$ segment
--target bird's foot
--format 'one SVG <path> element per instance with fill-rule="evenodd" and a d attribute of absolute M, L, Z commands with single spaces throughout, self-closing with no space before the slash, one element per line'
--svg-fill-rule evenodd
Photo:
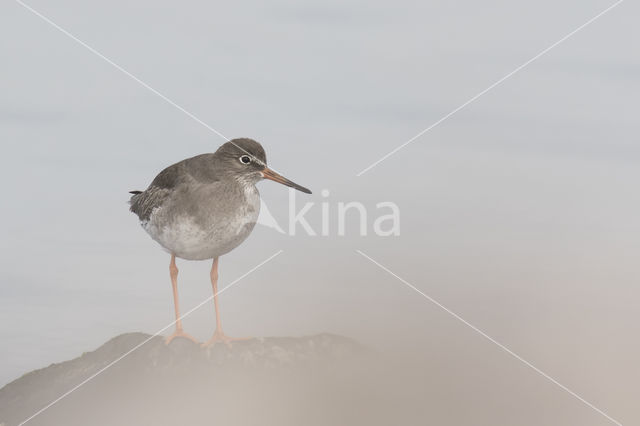
<path fill-rule="evenodd" d="M 210 347 L 214 345 L 218 342 L 224 343 L 227 347 L 231 348 L 232 346 L 231 342 L 238 341 L 249 340 L 253 338 L 239 338 L 229 337 L 219 330 L 217 328 L 212 337 L 207 341 L 201 344 L 202 347 Z"/>
<path fill-rule="evenodd" d="M 181 338 L 185 338 L 197 344 L 199 341 L 194 337 L 189 334 L 184 332 L 183 329 L 179 328 L 181 329 L 176 329 L 173 334 L 172 334 L 165 339 L 165 344 L 168 345 L 176 338 L 181 337 Z"/>

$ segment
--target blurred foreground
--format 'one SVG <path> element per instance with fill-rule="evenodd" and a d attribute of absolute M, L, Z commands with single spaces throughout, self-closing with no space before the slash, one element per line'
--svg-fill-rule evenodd
<path fill-rule="evenodd" d="M 318 424 L 344 417 L 346 409 L 364 409 L 363 404 L 353 405 L 344 401 L 348 374 L 355 366 L 373 358 L 373 353 L 349 338 L 326 334 L 296 338 L 266 338 L 235 342 L 231 349 L 221 344 L 205 349 L 185 339 L 177 339 L 168 347 L 161 336 L 157 336 L 47 410 L 30 421 L 29 425 L 108 425 L 245 424 Z M 96 350 L 71 360 L 28 373 L 0 390 L 0 424 L 8 426 L 18 424 L 123 354 L 151 336 L 141 333 L 130 333 L 115 337 Z"/>
<path fill-rule="evenodd" d="M 442 425 L 608 425 L 610 421 L 559 388 L 514 360 L 510 360 L 480 339 L 462 351 L 438 355 L 451 343 L 433 340 L 427 349 L 407 343 L 395 347 L 391 355 L 379 353 L 348 338 L 330 334 L 303 337 L 274 337 L 235 342 L 231 349 L 221 344 L 205 349 L 185 339 L 176 339 L 167 347 L 158 335 L 27 423 L 29 426 L 86 425 L 262 425 Z M 96 350 L 71 360 L 28 373 L 0 389 L 0 426 L 17 425 L 151 336 L 141 333 L 129 333 L 113 338 Z"/>

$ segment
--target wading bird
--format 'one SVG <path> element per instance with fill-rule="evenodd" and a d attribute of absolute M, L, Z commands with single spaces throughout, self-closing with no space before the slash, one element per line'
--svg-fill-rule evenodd
<path fill-rule="evenodd" d="M 189 260 L 200 260 L 213 259 L 210 278 L 213 289 L 216 321 L 216 328 L 212 337 L 202 345 L 208 346 L 220 341 L 228 345 L 234 339 L 224 334 L 221 324 L 217 293 L 218 269 L 218 259 L 241 244 L 253 230 L 259 214 L 260 198 L 256 184 L 263 179 L 269 179 L 309 194 L 311 191 L 285 178 L 267 167 L 265 151 L 259 143 L 251 139 L 241 138 L 224 143 L 215 153 L 202 154 L 179 162 L 168 167 L 159 173 L 145 191 L 131 191 L 130 210 L 137 215 L 144 230 L 171 255 L 170 274 L 173 290 L 176 323 L 175 332 L 164 340 L 168 345 L 176 336 L 196 341 L 192 336 L 184 332 L 181 322 L 177 284 L 178 269 L 175 261 L 176 257 Z"/>

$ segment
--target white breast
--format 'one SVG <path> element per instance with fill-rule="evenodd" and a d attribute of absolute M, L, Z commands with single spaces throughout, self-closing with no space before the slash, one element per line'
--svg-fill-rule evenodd
<path fill-rule="evenodd" d="M 245 188 L 245 202 L 225 214 L 216 214 L 216 210 L 206 210 L 207 206 L 203 206 L 203 211 L 198 214 L 198 220 L 186 212 L 176 211 L 175 206 L 168 205 L 159 208 L 152 213 L 150 220 L 142 223 L 143 229 L 167 251 L 181 258 L 191 260 L 199 260 L 210 259 L 224 254 L 232 250 L 244 241 L 252 231 L 258 218 L 260 207 L 260 200 L 258 190 L 253 186 Z M 165 209 L 173 208 L 170 217 Z"/>

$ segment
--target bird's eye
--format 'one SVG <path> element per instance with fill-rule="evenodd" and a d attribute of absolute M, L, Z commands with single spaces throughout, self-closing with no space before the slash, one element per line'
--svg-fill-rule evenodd
<path fill-rule="evenodd" d="M 251 163 L 251 157 L 247 155 L 242 155 L 239 159 L 243 164 L 247 164 Z"/>

